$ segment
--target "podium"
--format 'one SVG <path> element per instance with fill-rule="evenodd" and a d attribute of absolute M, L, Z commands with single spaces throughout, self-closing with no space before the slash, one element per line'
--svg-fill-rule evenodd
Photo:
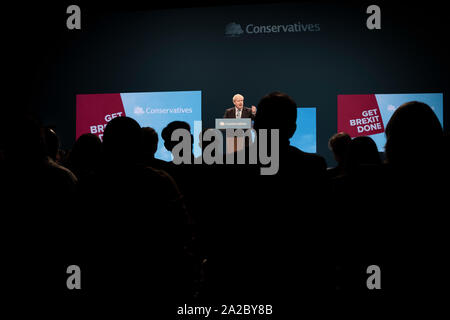
<path fill-rule="evenodd" d="M 225 130 L 226 142 L 226 153 L 233 153 L 244 149 L 245 145 L 245 135 L 239 137 L 234 134 L 235 129 L 241 129 L 244 131 L 247 129 L 251 129 L 252 127 L 251 118 L 242 118 L 238 119 L 234 118 L 220 118 L 216 120 L 215 129 Z"/>

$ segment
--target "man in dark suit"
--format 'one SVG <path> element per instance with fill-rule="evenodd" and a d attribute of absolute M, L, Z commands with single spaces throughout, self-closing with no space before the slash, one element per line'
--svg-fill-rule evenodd
<path fill-rule="evenodd" d="M 250 118 L 253 120 L 255 116 L 256 112 L 256 107 L 254 106 L 250 107 L 252 108 L 244 107 L 244 98 L 241 94 L 237 94 L 233 96 L 233 101 L 234 107 L 230 108 L 226 110 L 223 118 Z"/>

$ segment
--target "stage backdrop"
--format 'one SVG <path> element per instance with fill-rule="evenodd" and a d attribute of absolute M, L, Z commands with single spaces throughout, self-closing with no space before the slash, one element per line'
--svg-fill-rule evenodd
<path fill-rule="evenodd" d="M 245 106 L 256 105 L 265 94 L 277 90 L 288 93 L 301 106 L 314 106 L 316 122 L 316 151 L 325 157 L 329 165 L 335 164 L 327 145 L 328 140 L 338 129 L 338 99 L 347 95 L 371 95 L 431 93 L 443 93 L 443 107 L 449 87 L 447 50 L 441 45 L 446 33 L 433 15 L 440 14 L 429 8 L 381 4 L 381 30 L 369 30 L 366 25 L 368 4 L 322 3 L 307 2 L 213 7 L 201 7 L 159 10 L 109 10 L 107 5 L 104 10 L 91 11 L 87 4 L 82 7 L 82 30 L 66 30 L 63 18 L 61 30 L 52 34 L 50 26 L 36 42 L 35 51 L 43 41 L 51 45 L 36 64 L 29 102 L 38 106 L 43 123 L 55 126 L 65 148 L 70 148 L 76 137 L 76 96 L 83 94 L 98 94 L 189 91 L 201 92 L 201 119 L 204 127 L 214 127 L 215 119 L 223 116 L 225 109 L 231 107 L 233 94 L 239 93 L 245 96 Z M 443 111 L 443 124 L 447 124 L 448 112 Z M 401 96 L 407 101 L 410 96 Z"/>

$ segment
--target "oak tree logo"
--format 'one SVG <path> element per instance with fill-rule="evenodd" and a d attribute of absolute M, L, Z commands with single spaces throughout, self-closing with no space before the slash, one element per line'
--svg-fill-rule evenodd
<path fill-rule="evenodd" d="M 230 22 L 232 23 L 227 24 L 225 28 L 225 35 L 229 37 L 237 37 L 244 33 L 243 29 L 242 29 L 241 25 L 234 22 Z"/>

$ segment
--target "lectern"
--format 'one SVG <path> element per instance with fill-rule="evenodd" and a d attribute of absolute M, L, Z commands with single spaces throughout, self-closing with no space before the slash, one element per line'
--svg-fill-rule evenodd
<path fill-rule="evenodd" d="M 225 130 L 226 142 L 226 153 L 231 153 L 236 152 L 243 149 L 245 145 L 245 135 L 239 137 L 234 134 L 235 129 L 241 129 L 245 131 L 247 129 L 251 129 L 252 127 L 251 118 L 242 118 L 238 119 L 234 118 L 220 118 L 216 120 L 216 129 Z"/>

